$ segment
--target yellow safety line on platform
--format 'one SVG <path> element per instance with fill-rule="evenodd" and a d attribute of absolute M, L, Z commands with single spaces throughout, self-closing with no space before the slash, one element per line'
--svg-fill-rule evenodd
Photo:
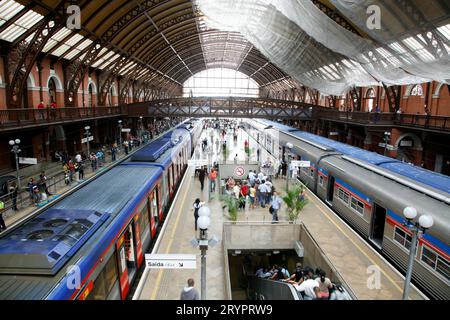
<path fill-rule="evenodd" d="M 309 197 L 314 203 L 317 208 L 335 225 L 337 229 L 339 229 L 347 238 L 349 240 L 366 256 L 373 265 L 378 265 L 353 239 L 351 239 L 349 235 L 330 217 L 328 213 L 325 212 L 320 205 L 318 205 L 315 199 L 311 197 Z M 380 267 L 380 271 L 384 274 L 387 279 L 391 281 L 396 288 L 401 292 L 403 292 L 403 289 L 396 283 L 394 279 L 393 279 L 381 268 Z"/>
<path fill-rule="evenodd" d="M 168 254 L 171 248 L 175 234 L 175 232 L 178 226 L 180 217 L 181 217 L 183 211 L 179 211 L 176 219 L 174 228 L 173 229 L 171 234 L 169 243 L 165 252 L 167 254 Z M 160 284 L 164 270 L 160 269 L 158 273 L 158 274 L 154 288 L 152 293 L 151 300 L 155 300 L 157 292 L 157 289 L 159 289 Z M 184 205 L 189 189 L 190 188 L 186 188 L 181 205 L 183 209 Z M 189 174 L 189 178 L 188 182 L 190 185 L 191 178 L 190 173 L 188 167 L 185 174 Z"/>

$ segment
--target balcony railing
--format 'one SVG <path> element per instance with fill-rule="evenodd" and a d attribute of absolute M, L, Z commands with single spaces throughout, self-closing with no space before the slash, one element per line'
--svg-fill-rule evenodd
<path fill-rule="evenodd" d="M 121 115 L 121 108 L 117 106 L 111 107 L 76 108 L 58 108 L 52 109 L 48 108 L 40 109 L 10 109 L 0 110 L 0 130 L 8 129 L 12 128 L 42 125 L 53 123 L 81 120 Z"/>
<path fill-rule="evenodd" d="M 369 112 L 350 112 L 335 110 L 331 110 L 324 108 L 320 108 L 320 111 L 315 114 L 319 117 L 317 118 L 323 119 L 368 125 L 379 125 L 402 126 L 406 126 L 443 131 L 450 131 L 450 116 L 433 116 L 414 114 L 379 113 Z"/>

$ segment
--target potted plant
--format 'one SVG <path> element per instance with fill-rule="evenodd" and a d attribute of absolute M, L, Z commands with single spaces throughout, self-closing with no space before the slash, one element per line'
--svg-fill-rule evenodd
<path fill-rule="evenodd" d="M 224 204 L 223 209 L 228 208 L 228 215 L 226 214 L 224 214 L 229 220 L 233 222 L 237 221 L 238 215 L 238 205 L 239 207 L 238 201 L 235 197 L 231 196 L 225 196 L 223 199 Z"/>
<path fill-rule="evenodd" d="M 300 196 L 304 190 L 304 186 L 296 186 L 288 191 L 287 191 L 286 195 L 282 197 L 282 198 L 285 203 L 287 208 L 288 219 L 292 224 L 297 220 L 300 213 L 303 209 L 307 203 L 307 200 Z"/>

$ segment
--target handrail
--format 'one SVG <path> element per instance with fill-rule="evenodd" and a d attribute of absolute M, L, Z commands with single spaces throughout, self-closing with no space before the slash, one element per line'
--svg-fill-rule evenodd
<path fill-rule="evenodd" d="M 40 109 L 36 108 L 22 109 L 8 109 L 0 110 L 0 129 L 26 126 L 61 122 L 62 121 L 70 121 L 94 118 L 101 117 L 118 116 L 122 114 L 122 108 L 119 106 L 99 106 L 90 108 L 80 107 L 82 108 L 72 107 L 44 108 Z"/>

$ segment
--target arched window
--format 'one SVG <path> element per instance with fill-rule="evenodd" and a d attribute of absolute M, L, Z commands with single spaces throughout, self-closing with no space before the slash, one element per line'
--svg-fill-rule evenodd
<path fill-rule="evenodd" d="M 48 84 L 49 99 L 49 103 L 55 102 L 56 104 L 56 83 L 54 79 L 52 78 L 50 78 Z"/>
<path fill-rule="evenodd" d="M 415 86 L 414 86 L 411 91 L 411 96 L 423 96 L 423 89 L 421 85 L 419 84 Z"/>
<path fill-rule="evenodd" d="M 193 97 L 206 96 L 234 96 L 255 97 L 259 97 L 259 87 L 257 83 L 247 75 L 235 70 L 223 68 L 218 68 L 214 69 L 208 69 L 198 73 L 191 77 L 184 83 L 183 92 L 183 97 L 195 96 Z"/>
<path fill-rule="evenodd" d="M 373 89 L 371 88 L 367 91 L 366 96 L 366 102 L 367 112 L 371 112 L 373 109 L 375 102 L 375 93 Z"/>

